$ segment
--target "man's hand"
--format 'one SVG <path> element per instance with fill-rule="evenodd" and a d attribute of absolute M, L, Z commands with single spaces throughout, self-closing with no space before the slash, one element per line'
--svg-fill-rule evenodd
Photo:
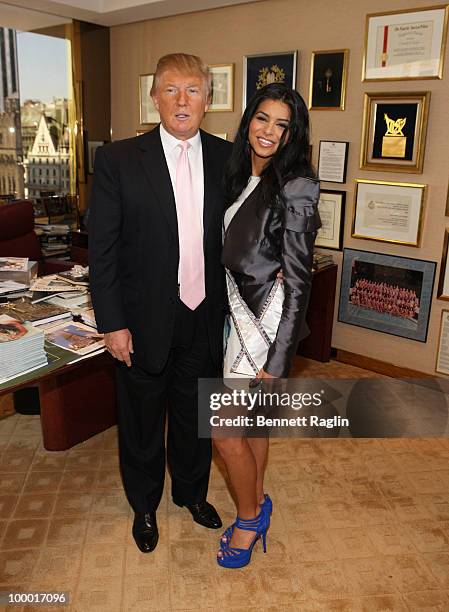
<path fill-rule="evenodd" d="M 104 339 L 106 348 L 114 358 L 124 362 L 129 368 L 131 365 L 131 361 L 130 354 L 134 352 L 133 350 L 132 337 L 128 329 L 123 329 L 112 332 L 104 333 Z"/>

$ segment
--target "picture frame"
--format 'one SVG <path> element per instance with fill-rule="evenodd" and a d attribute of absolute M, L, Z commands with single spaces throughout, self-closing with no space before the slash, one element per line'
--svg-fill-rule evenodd
<path fill-rule="evenodd" d="M 445 216 L 449 216 L 449 184 L 448 184 L 446 200 Z"/>
<path fill-rule="evenodd" d="M 146 123 L 145 128 L 141 128 L 136 130 L 136 136 L 139 136 L 149 132 L 156 128 L 159 125 L 157 124 L 147 124 Z"/>
<path fill-rule="evenodd" d="M 355 184 L 351 237 L 387 242 L 409 246 L 420 247 L 427 185 L 423 184 L 376 181 L 356 179 Z"/>
<path fill-rule="evenodd" d="M 344 249 L 343 258 L 338 319 L 339 322 L 357 326 L 421 342 L 426 342 L 429 322 L 436 266 L 435 262 L 352 249 Z"/>
<path fill-rule="evenodd" d="M 315 243 L 316 247 L 341 251 L 343 247 L 343 241 L 345 212 L 346 192 L 333 190 L 321 189 L 318 208 L 322 223 L 322 227 L 318 231 Z"/>
<path fill-rule="evenodd" d="M 339 49 L 341 50 L 312 51 L 311 64 L 311 69 L 309 93 L 309 110 L 344 110 L 345 106 L 346 88 L 349 54 L 349 49 Z"/>
<path fill-rule="evenodd" d="M 219 64 L 209 65 L 209 69 L 212 77 L 212 100 L 207 112 L 232 112 L 234 109 L 234 63 L 230 64 Z"/>
<path fill-rule="evenodd" d="M 437 298 L 441 300 L 449 301 L 449 269 L 448 262 L 449 264 L 448 256 L 449 234 L 449 228 L 445 228 L 442 252 L 441 258 L 439 280 L 437 290 Z"/>
<path fill-rule="evenodd" d="M 296 76 L 298 51 L 287 51 L 274 53 L 250 55 L 244 56 L 243 63 L 243 90 L 242 113 L 245 109 L 248 101 L 256 91 L 265 85 L 272 82 L 284 82 L 290 87 L 294 89 L 296 85 Z"/>
<path fill-rule="evenodd" d="M 442 374 L 449 375 L 449 310 L 443 309 L 441 313 L 441 319 L 440 324 L 438 345 L 435 371 Z"/>
<path fill-rule="evenodd" d="M 94 165 L 95 155 L 97 148 L 104 145 L 106 141 L 87 141 L 88 167 L 88 173 L 93 175 L 94 169 Z"/>
<path fill-rule="evenodd" d="M 329 141 L 321 140 L 319 144 L 318 169 L 319 180 L 322 181 L 336 183 L 346 183 L 346 178 L 348 156 L 349 142 L 343 141 Z"/>
<path fill-rule="evenodd" d="M 364 54 L 362 72 L 362 81 L 400 80 L 423 79 L 442 79 L 447 31 L 449 5 L 441 5 L 424 8 L 417 8 L 370 14 L 366 15 Z"/>
<path fill-rule="evenodd" d="M 373 170 L 415 173 L 422 173 L 423 168 L 430 99 L 430 91 L 423 92 L 409 92 L 365 93 L 364 98 L 364 107 L 360 157 L 360 168 Z"/>
<path fill-rule="evenodd" d="M 145 125 L 156 124 L 160 122 L 160 116 L 151 97 L 150 93 L 154 78 L 154 73 L 144 74 L 139 76 L 139 108 L 140 124 Z"/>

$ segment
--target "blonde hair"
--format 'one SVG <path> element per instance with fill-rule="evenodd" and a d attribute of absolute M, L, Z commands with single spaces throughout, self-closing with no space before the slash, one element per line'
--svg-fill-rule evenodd
<path fill-rule="evenodd" d="M 175 70 L 183 74 L 200 76 L 204 81 L 206 88 L 206 96 L 210 99 L 212 87 L 212 77 L 209 68 L 200 57 L 193 55 L 182 53 L 172 53 L 164 56 L 159 59 L 150 93 L 151 97 L 155 95 L 157 90 L 158 84 L 163 73 L 168 70 Z"/>

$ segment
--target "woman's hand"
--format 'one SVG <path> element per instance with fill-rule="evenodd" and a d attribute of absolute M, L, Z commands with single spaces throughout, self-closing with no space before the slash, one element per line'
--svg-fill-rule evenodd
<path fill-rule="evenodd" d="M 262 368 L 258 372 L 257 376 L 250 381 L 249 386 L 250 388 L 254 388 L 258 386 L 262 381 L 264 379 L 274 379 L 278 377 L 272 375 L 267 372 Z"/>

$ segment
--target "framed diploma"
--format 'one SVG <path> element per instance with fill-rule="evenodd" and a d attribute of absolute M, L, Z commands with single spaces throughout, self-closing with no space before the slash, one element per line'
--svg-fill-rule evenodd
<path fill-rule="evenodd" d="M 440 269 L 439 284 L 438 282 L 437 297 L 439 299 L 449 301 L 449 282 L 448 251 L 449 233 L 449 229 L 446 228 L 444 236 L 443 248 L 442 252 Z"/>
<path fill-rule="evenodd" d="M 156 124 L 160 122 L 160 118 L 159 113 L 155 107 L 152 99 L 150 93 L 154 78 L 154 74 L 147 74 L 145 75 L 140 75 L 139 80 L 139 99 L 140 121 L 141 125 Z"/>
<path fill-rule="evenodd" d="M 421 173 L 423 168 L 427 125 L 430 99 L 430 92 L 405 93 L 365 93 L 363 123 L 360 158 L 360 168 L 383 171 L 387 170 L 399 172 Z"/>
<path fill-rule="evenodd" d="M 338 321 L 426 343 L 436 266 L 435 262 L 344 248 Z"/>
<path fill-rule="evenodd" d="M 341 251 L 343 244 L 344 220 L 346 192 L 342 191 L 325 190 L 321 190 L 318 208 L 322 223 L 322 227 L 318 231 L 315 243 L 316 247 L 327 248 Z"/>
<path fill-rule="evenodd" d="M 208 112 L 216 112 L 233 111 L 234 103 L 234 64 L 222 65 L 210 65 L 209 68 L 212 78 L 212 100 L 208 110 Z"/>
<path fill-rule="evenodd" d="M 419 79 L 441 79 L 443 75 L 443 65 L 447 31 L 448 13 L 448 5 L 426 8 L 408 9 L 393 12 L 369 14 L 366 18 L 364 57 L 362 75 L 363 81 L 388 80 Z"/>
<path fill-rule="evenodd" d="M 443 310 L 441 314 L 441 318 L 439 338 L 436 366 L 436 372 L 449 375 L 449 310 Z"/>
<path fill-rule="evenodd" d="M 340 183 L 346 182 L 347 159 L 348 149 L 349 143 L 338 141 L 320 141 L 319 149 L 318 170 L 319 179 L 322 181 Z"/>
<path fill-rule="evenodd" d="M 355 180 L 356 186 L 354 200 L 354 208 L 352 226 L 352 237 L 395 243 L 410 246 L 419 246 L 421 238 L 424 204 L 427 185 L 410 183 L 397 183 L 363 180 Z"/>
<path fill-rule="evenodd" d="M 349 53 L 348 48 L 343 50 L 321 51 L 316 51 L 312 53 L 309 97 L 309 109 L 314 110 L 344 110 L 346 89 L 347 70 Z"/>
<path fill-rule="evenodd" d="M 243 90 L 242 113 L 245 109 L 248 101 L 257 90 L 270 83 L 277 82 L 282 82 L 294 89 L 296 84 L 297 55 L 297 51 L 291 51 L 268 54 L 245 56 L 243 62 Z"/>

